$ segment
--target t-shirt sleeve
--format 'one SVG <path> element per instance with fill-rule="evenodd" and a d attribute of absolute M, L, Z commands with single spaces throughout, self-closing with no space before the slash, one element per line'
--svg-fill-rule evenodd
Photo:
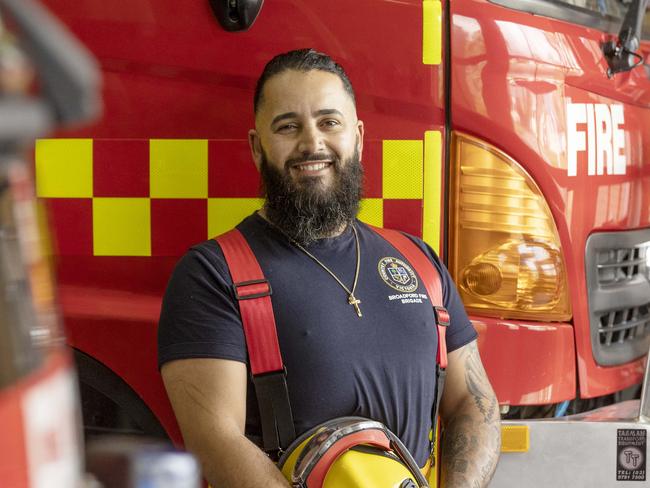
<path fill-rule="evenodd" d="M 192 248 L 177 264 L 169 281 L 163 300 L 158 331 L 158 366 L 175 359 L 200 358 L 218 358 L 247 362 L 247 355 L 244 335 L 239 312 L 232 289 L 232 281 L 219 246 L 212 240 Z"/>
<path fill-rule="evenodd" d="M 440 260 L 436 253 L 424 242 L 409 235 L 406 235 L 417 244 L 432 262 L 438 271 L 442 282 L 443 298 L 443 303 L 450 316 L 450 324 L 446 333 L 446 339 L 447 351 L 451 352 L 467 344 L 476 339 L 478 335 L 467 315 L 466 311 L 459 295 L 457 288 L 450 275 L 446 267 Z"/>

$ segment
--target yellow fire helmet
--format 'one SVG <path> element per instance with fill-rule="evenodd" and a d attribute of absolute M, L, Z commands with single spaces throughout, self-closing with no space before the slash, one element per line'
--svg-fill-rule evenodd
<path fill-rule="evenodd" d="M 294 441 L 280 459 L 278 465 L 284 475 L 295 488 L 428 488 L 428 484 L 413 458 L 401 441 L 382 423 L 360 417 L 342 417 L 321 424 L 308 431 Z"/>

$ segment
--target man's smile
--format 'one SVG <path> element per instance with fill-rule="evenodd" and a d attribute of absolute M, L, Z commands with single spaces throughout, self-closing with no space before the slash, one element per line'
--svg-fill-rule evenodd
<path fill-rule="evenodd" d="M 291 169 L 295 170 L 302 175 L 309 176 L 317 176 L 323 174 L 331 167 L 333 163 L 329 160 L 322 160 L 318 161 L 309 161 L 301 163 L 293 164 L 291 167 Z"/>

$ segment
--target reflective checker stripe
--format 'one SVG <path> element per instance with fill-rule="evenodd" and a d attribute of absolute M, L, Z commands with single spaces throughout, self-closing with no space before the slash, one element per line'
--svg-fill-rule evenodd
<path fill-rule="evenodd" d="M 190 245 L 226 231 L 262 205 L 263 200 L 259 197 L 259 176 L 251 161 L 247 140 L 154 139 L 150 140 L 100 139 L 44 139 L 37 141 L 35 164 L 37 196 L 45 202 L 53 226 L 57 254 L 65 255 L 126 256 L 173 256 L 183 254 Z M 424 238 L 437 250 L 439 241 L 441 178 L 440 131 L 427 131 L 421 140 L 368 140 L 364 149 L 364 198 L 361 203 L 359 219 L 372 225 L 396 228 Z"/>

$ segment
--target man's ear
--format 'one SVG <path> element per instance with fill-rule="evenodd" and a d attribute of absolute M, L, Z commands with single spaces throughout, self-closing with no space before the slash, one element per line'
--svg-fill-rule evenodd
<path fill-rule="evenodd" d="M 253 161 L 258 171 L 260 171 L 262 159 L 262 149 L 259 135 L 255 129 L 250 129 L 248 133 L 248 140 L 250 148 Z"/>
<path fill-rule="evenodd" d="M 359 120 L 357 122 L 357 147 L 360 159 L 361 161 L 362 159 L 363 146 L 364 136 L 364 125 L 363 121 Z"/>

